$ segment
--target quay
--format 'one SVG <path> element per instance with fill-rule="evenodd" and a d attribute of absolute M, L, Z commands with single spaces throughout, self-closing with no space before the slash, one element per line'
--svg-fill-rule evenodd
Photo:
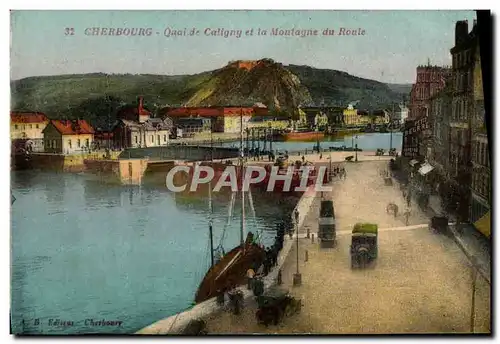
<path fill-rule="evenodd" d="M 258 325 L 255 317 L 256 303 L 248 303 L 240 317 L 227 312 L 220 312 L 207 319 L 207 333 L 224 334 L 278 333 L 283 334 L 391 334 L 416 333 L 490 333 L 490 281 L 479 277 L 475 289 L 475 309 L 471 312 L 472 282 L 471 268 L 464 254 L 451 238 L 431 233 L 428 228 L 429 218 L 417 208 L 412 208 L 409 226 L 405 226 L 403 215 L 395 217 L 386 213 L 387 203 L 394 202 L 403 208 L 404 200 L 397 184 L 392 186 L 385 186 L 379 173 L 387 168 L 387 162 L 367 161 L 359 164 L 345 164 L 348 178 L 333 182 L 333 192 L 323 194 L 324 198 L 334 200 L 338 244 L 332 249 L 323 249 L 309 239 L 304 238 L 306 232 L 316 233 L 318 228 L 319 204 L 322 196 L 317 194 L 300 228 L 299 253 L 299 270 L 302 275 L 302 286 L 293 287 L 293 275 L 296 271 L 296 248 L 292 247 L 282 268 L 284 286 L 296 297 L 303 300 L 302 312 L 283 320 L 279 325 L 266 327 Z M 351 270 L 349 249 L 352 226 L 358 222 L 370 222 L 379 224 L 379 254 L 374 267 L 359 271 Z M 489 271 L 490 257 L 483 257 L 484 270 Z M 470 325 L 471 313 L 474 317 L 474 329 Z M 477 252 L 473 255 L 485 256 L 485 252 Z M 304 260 L 306 249 L 308 253 L 308 262 Z M 467 247 L 473 251 L 474 244 Z"/>
<path fill-rule="evenodd" d="M 266 327 L 257 324 L 255 314 L 257 307 L 252 296 L 245 290 L 245 308 L 239 316 L 217 307 L 214 300 L 198 305 L 188 311 L 160 321 L 141 330 L 137 334 L 175 334 L 192 319 L 205 319 L 209 334 L 391 334 L 414 333 L 490 333 L 490 281 L 480 276 L 473 291 L 470 265 L 464 254 L 451 238 L 431 233 L 428 228 L 429 217 L 417 207 L 412 207 L 408 227 L 402 215 L 395 217 L 386 213 L 386 204 L 394 202 L 403 208 L 404 200 L 397 184 L 390 186 L 385 186 L 380 172 L 387 170 L 387 161 L 371 161 L 365 160 L 359 163 L 346 163 L 347 179 L 334 181 L 332 193 L 317 194 L 311 190 L 299 201 L 299 270 L 302 275 L 302 285 L 293 287 L 293 275 L 297 269 L 295 241 L 287 239 L 280 255 L 278 267 L 266 279 L 266 287 L 273 283 L 276 270 L 281 268 L 284 287 L 304 303 L 300 313 L 284 319 L 279 325 Z M 370 222 L 379 224 L 379 256 L 374 267 L 359 271 L 351 270 L 349 249 L 352 226 L 358 222 Z M 322 198 L 334 200 L 337 235 L 337 246 L 332 249 L 320 248 L 317 240 L 313 243 L 305 237 L 307 230 L 317 238 L 319 207 Z M 485 271 L 489 271 L 490 256 L 481 260 Z M 474 292 L 475 308 L 471 310 L 471 297 Z M 487 253 L 474 251 L 473 255 L 487 255 Z M 474 250 L 474 245 L 469 245 L 467 249 Z M 307 250 L 308 262 L 304 259 Z M 471 328 L 471 315 L 474 320 Z"/>

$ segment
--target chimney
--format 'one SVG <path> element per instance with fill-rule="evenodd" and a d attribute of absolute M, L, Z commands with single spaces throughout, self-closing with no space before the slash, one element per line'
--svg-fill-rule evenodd
<path fill-rule="evenodd" d="M 141 96 L 139 96 L 139 103 L 138 110 L 141 111 L 143 110 L 143 97 Z"/>
<path fill-rule="evenodd" d="M 468 21 L 466 20 L 461 20 L 463 21 L 458 21 L 456 22 L 455 33 L 455 45 L 458 45 L 464 42 L 468 37 Z"/>
<path fill-rule="evenodd" d="M 71 121 L 71 127 L 73 132 L 78 133 L 80 129 L 79 123 L 78 120 L 75 120 Z"/>

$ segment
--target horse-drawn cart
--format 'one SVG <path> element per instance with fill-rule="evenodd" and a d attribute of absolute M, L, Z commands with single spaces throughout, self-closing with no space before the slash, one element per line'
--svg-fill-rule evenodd
<path fill-rule="evenodd" d="M 431 218 L 431 221 L 429 227 L 432 230 L 437 233 L 444 234 L 448 234 L 449 226 L 448 222 L 450 222 L 448 218 L 444 216 L 435 216 Z"/>
<path fill-rule="evenodd" d="M 301 308 L 301 300 L 296 299 L 290 295 L 287 291 L 279 287 L 275 287 L 266 292 L 265 294 L 257 297 L 258 308 L 256 315 L 258 323 L 267 326 L 271 324 L 277 325 L 285 316 L 289 316 L 299 312 Z"/>

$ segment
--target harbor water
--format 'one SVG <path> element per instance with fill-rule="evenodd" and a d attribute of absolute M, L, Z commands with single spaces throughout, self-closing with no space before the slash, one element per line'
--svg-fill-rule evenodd
<path fill-rule="evenodd" d="M 379 148 L 384 149 L 387 151 L 391 148 L 391 135 L 392 137 L 392 148 L 396 148 L 399 152 L 402 147 L 402 132 L 397 132 L 395 133 L 368 133 L 343 134 L 323 137 L 320 141 L 320 147 L 323 149 L 328 149 L 331 147 L 339 147 L 343 146 L 348 147 L 353 147 L 357 144 L 358 148 L 369 151 L 375 151 Z M 315 139 L 306 142 L 300 141 L 272 142 L 273 150 L 294 152 L 296 151 L 313 150 L 316 143 Z M 240 143 L 239 142 L 229 142 L 223 143 L 223 146 L 232 147 L 238 147 Z M 260 140 L 260 146 L 264 148 L 264 142 Z"/>
<path fill-rule="evenodd" d="M 196 290 L 210 263 L 208 221 L 210 215 L 207 197 L 198 195 L 175 195 L 157 186 L 130 187 L 109 185 L 90 180 L 85 174 L 62 174 L 25 171 L 12 173 L 12 192 L 16 199 L 11 210 L 11 236 L 12 240 L 11 263 L 11 312 L 13 333 L 35 334 L 132 333 L 156 321 L 191 307 Z M 279 203 L 276 195 L 253 192 L 256 214 L 253 218 L 251 208 L 246 208 L 248 230 L 262 232 L 264 244 L 270 245 L 275 235 L 275 221 L 278 215 L 290 212 L 297 200 L 296 196 Z M 218 195 L 214 202 L 214 242 L 216 247 L 227 222 L 230 195 Z M 231 222 L 227 228 L 223 247 L 228 251 L 240 242 L 240 205 L 237 200 Z"/>

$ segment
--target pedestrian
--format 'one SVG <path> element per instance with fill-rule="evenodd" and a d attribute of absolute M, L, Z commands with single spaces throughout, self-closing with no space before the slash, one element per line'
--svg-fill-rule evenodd
<path fill-rule="evenodd" d="M 267 255 L 264 261 L 264 267 L 263 271 L 264 275 L 266 275 L 267 276 L 270 270 L 270 260 L 268 256 Z"/>
<path fill-rule="evenodd" d="M 248 290 L 252 290 L 253 284 L 253 280 L 255 276 L 255 273 L 253 269 L 251 268 L 247 270 L 247 284 Z"/>

